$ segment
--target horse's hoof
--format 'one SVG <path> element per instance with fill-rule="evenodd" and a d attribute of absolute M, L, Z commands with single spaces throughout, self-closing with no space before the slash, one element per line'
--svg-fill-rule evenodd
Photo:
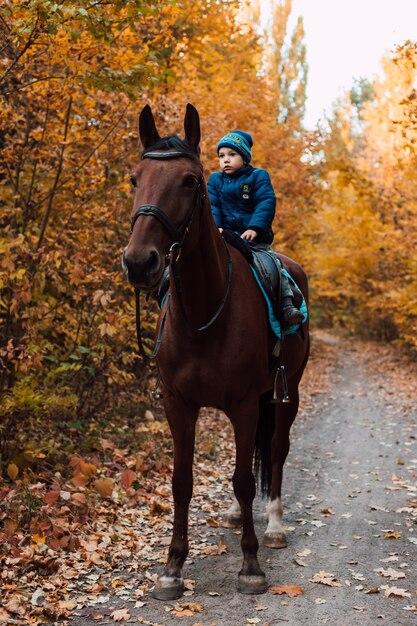
<path fill-rule="evenodd" d="M 266 592 L 268 588 L 268 585 L 264 574 L 258 575 L 246 575 L 240 574 L 238 577 L 238 592 L 245 594 L 261 594 Z"/>
<path fill-rule="evenodd" d="M 242 525 L 242 520 L 241 515 L 224 515 L 222 519 L 221 518 L 220 526 L 226 528 L 240 528 Z"/>
<path fill-rule="evenodd" d="M 263 541 L 263 545 L 266 547 L 276 549 L 286 548 L 288 546 L 287 539 L 285 533 L 278 532 L 276 533 L 265 533 Z"/>
<path fill-rule="evenodd" d="M 152 597 L 159 600 L 167 601 L 176 600 L 182 597 L 184 589 L 183 579 L 175 577 L 162 576 L 158 578 L 158 579 L 154 587 L 151 591 Z"/>

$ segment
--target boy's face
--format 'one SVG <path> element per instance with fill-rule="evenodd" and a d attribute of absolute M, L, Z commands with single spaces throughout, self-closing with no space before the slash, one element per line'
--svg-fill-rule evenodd
<path fill-rule="evenodd" d="M 220 169 L 224 172 L 228 174 L 232 174 L 240 169 L 245 166 L 245 162 L 242 157 L 242 156 L 232 149 L 227 147 L 221 147 L 218 154 L 219 157 Z"/>

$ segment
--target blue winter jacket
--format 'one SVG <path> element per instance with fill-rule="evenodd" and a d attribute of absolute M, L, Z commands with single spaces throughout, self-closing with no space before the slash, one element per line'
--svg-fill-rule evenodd
<path fill-rule="evenodd" d="M 275 212 L 276 199 L 268 171 L 247 165 L 231 175 L 221 172 L 217 172 L 211 175 L 208 182 L 208 189 L 213 215 L 218 228 L 230 229 L 241 234 L 248 229 L 254 229 L 257 233 L 256 241 L 260 243 L 271 243 L 273 239 L 272 224 Z"/>

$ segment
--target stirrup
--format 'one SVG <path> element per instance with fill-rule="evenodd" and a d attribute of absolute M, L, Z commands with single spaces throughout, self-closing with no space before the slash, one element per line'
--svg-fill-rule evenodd
<path fill-rule="evenodd" d="M 289 305 L 282 309 L 281 314 L 282 319 L 285 325 L 290 326 L 294 325 L 299 324 L 303 321 L 304 317 L 302 312 L 292 305 Z"/>

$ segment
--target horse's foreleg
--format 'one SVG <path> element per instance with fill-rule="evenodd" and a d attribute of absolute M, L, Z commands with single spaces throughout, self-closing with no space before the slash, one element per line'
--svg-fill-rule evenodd
<path fill-rule="evenodd" d="M 275 428 L 271 446 L 272 454 L 272 481 L 270 495 L 270 500 L 266 508 L 266 513 L 268 522 L 264 537 L 264 545 L 271 548 L 283 548 L 287 547 L 287 538 L 285 529 L 283 523 L 283 506 L 281 496 L 283 472 L 283 467 L 289 451 L 290 445 L 290 430 L 297 413 L 299 400 L 298 390 L 298 386 L 293 386 L 289 388 L 291 401 L 289 404 L 283 404 L 277 405 L 276 411 Z"/>
<path fill-rule="evenodd" d="M 198 415 L 198 409 L 192 409 L 176 402 L 172 398 L 165 401 L 166 412 L 174 443 L 174 468 L 172 482 L 174 505 L 174 516 L 173 533 L 169 551 L 167 563 L 152 592 L 153 597 L 163 600 L 173 600 L 182 596 L 184 587 L 183 582 L 182 569 L 188 553 L 188 518 L 189 504 L 192 496 L 193 484 L 193 473 L 192 469 L 195 439 L 195 428 Z"/>
<path fill-rule="evenodd" d="M 243 555 L 243 564 L 238 579 L 238 590 L 243 593 L 252 594 L 264 593 L 267 589 L 266 577 L 259 565 L 257 554 L 259 545 L 255 532 L 253 520 L 253 502 L 255 495 L 255 481 L 252 470 L 252 462 L 257 422 L 258 406 L 258 396 L 255 402 L 247 401 L 238 407 L 236 414 L 229 414 L 234 427 L 236 444 L 236 465 L 233 477 L 233 484 L 235 495 L 240 506 L 242 521 L 242 537 L 241 544 Z"/>

